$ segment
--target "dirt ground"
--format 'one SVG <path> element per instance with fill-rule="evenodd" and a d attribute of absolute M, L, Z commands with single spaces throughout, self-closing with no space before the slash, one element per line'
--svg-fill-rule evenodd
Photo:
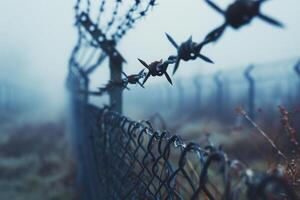
<path fill-rule="evenodd" d="M 0 199 L 5 200 L 71 200 L 76 199 L 75 190 L 75 166 L 71 156 L 70 145 L 68 141 L 66 124 L 64 120 L 53 121 L 31 122 L 24 120 L 18 120 L 14 117 L 7 119 L 1 118 L 0 123 Z"/>

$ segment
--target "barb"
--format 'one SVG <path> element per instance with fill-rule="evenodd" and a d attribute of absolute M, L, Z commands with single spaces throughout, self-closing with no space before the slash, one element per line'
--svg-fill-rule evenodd
<path fill-rule="evenodd" d="M 143 82 L 143 86 L 151 75 L 152 76 L 154 77 L 157 76 L 162 76 L 164 75 L 171 85 L 173 84 L 171 79 L 168 73 L 167 74 L 167 69 L 169 65 L 169 64 L 174 63 L 174 58 L 169 58 L 168 60 L 163 62 L 163 60 L 153 62 L 150 64 L 149 65 L 144 61 L 140 59 L 138 59 L 144 67 L 148 69 L 148 72 Z"/>
<path fill-rule="evenodd" d="M 194 60 L 198 58 L 200 58 L 205 61 L 209 63 L 213 63 L 213 61 L 209 58 L 200 53 L 201 50 L 204 45 L 203 43 L 199 43 L 199 44 L 192 41 L 192 37 L 190 37 L 187 41 L 183 43 L 179 46 L 172 37 L 168 34 L 166 34 L 167 37 L 171 44 L 176 48 L 177 52 L 176 60 L 173 72 L 174 75 L 179 66 L 180 61 L 182 60 L 187 61 Z"/>
<path fill-rule="evenodd" d="M 256 17 L 274 26 L 280 27 L 281 28 L 285 26 L 280 22 L 276 20 L 261 13 L 260 10 L 261 5 L 267 1 L 265 0 L 255 0 L 257 1 L 249 0 L 235 0 L 235 2 L 229 5 L 227 9 L 223 10 L 218 6 L 210 0 L 205 0 L 205 2 L 217 12 L 223 16 L 225 20 L 225 21 L 222 25 L 211 32 L 207 35 L 205 39 L 205 43 L 216 42 L 222 35 L 227 27 L 229 26 L 235 29 L 238 29 L 248 24 Z"/>
<path fill-rule="evenodd" d="M 148 65 L 144 60 L 138 59 L 144 67 L 148 69 L 148 73 L 145 79 L 143 84 L 147 81 L 150 76 L 163 76 L 163 74 L 171 85 L 173 84 L 171 78 L 167 72 L 168 66 L 174 64 L 174 66 L 173 75 L 174 75 L 178 68 L 181 60 L 187 61 L 194 60 L 198 58 L 199 58 L 209 63 L 213 63 L 213 61 L 209 58 L 205 56 L 200 52 L 204 45 L 206 45 L 202 42 L 198 44 L 192 41 L 192 37 L 191 37 L 185 42 L 180 45 L 178 45 L 172 37 L 168 34 L 166 34 L 167 39 L 169 40 L 171 44 L 175 47 L 177 51 L 177 55 L 170 55 L 166 61 L 161 60 L 159 61 L 155 61 Z"/>
<path fill-rule="evenodd" d="M 142 70 L 137 74 L 132 75 L 128 76 L 127 75 L 124 71 L 123 73 L 122 71 L 123 75 L 127 78 L 123 81 L 126 81 L 128 85 L 129 84 L 138 84 L 142 87 L 144 88 L 145 87 L 141 84 L 140 79 L 144 78 L 147 75 L 144 73 L 144 69 Z"/>

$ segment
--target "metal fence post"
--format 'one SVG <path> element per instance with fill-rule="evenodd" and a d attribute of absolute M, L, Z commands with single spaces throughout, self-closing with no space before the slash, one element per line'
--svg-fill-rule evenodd
<path fill-rule="evenodd" d="M 300 78 L 300 60 L 299 60 L 294 67 L 294 69 L 299 78 Z"/>
<path fill-rule="evenodd" d="M 10 86 L 6 88 L 6 101 L 5 99 L 6 107 L 7 111 L 11 111 L 12 107 L 13 107 L 12 104 L 12 87 Z"/>
<path fill-rule="evenodd" d="M 184 89 L 180 80 L 177 81 L 178 95 L 178 110 L 182 109 L 184 105 Z"/>
<path fill-rule="evenodd" d="M 254 69 L 254 65 L 251 65 L 247 67 L 244 73 L 244 75 L 249 84 L 248 89 L 248 109 L 249 115 L 253 120 L 255 117 L 255 81 L 251 74 L 251 73 Z"/>
<path fill-rule="evenodd" d="M 300 95 L 300 60 L 299 60 L 294 67 L 294 69 L 299 79 L 298 83 L 297 92 L 296 91 L 297 99 Z"/>
<path fill-rule="evenodd" d="M 2 113 L 4 113 L 2 111 L 4 111 L 4 92 L 5 88 L 4 84 L 0 84 L 0 108 Z"/>
<path fill-rule="evenodd" d="M 201 108 L 201 91 L 202 87 L 201 89 L 200 77 L 196 76 L 198 77 L 195 77 L 193 82 L 195 87 L 195 104 L 199 110 L 200 106 Z"/>
<path fill-rule="evenodd" d="M 88 125 L 88 114 L 86 108 L 88 104 L 89 99 L 87 98 L 89 97 L 88 93 L 83 93 L 79 94 L 74 92 L 71 93 L 72 97 L 72 113 L 74 118 L 72 124 L 74 136 L 74 142 L 73 140 L 76 155 L 77 155 L 78 164 L 77 168 L 77 180 L 78 188 L 80 199 L 87 200 L 95 200 L 99 199 L 100 195 L 100 185 L 99 181 L 95 175 L 97 172 L 96 164 L 94 158 L 94 153 L 91 148 L 93 144 L 89 133 L 91 133 L 90 127 Z M 78 85 L 73 85 L 74 88 L 79 88 L 80 91 L 89 91 L 89 77 L 82 69 L 78 69 L 80 76 L 77 77 Z"/>
<path fill-rule="evenodd" d="M 168 109 L 172 109 L 173 102 L 171 101 L 173 100 L 172 95 L 172 91 L 169 86 L 167 86 L 165 87 L 166 95 L 166 104 L 165 104 Z"/>
<path fill-rule="evenodd" d="M 118 81 L 122 79 L 122 60 L 115 57 L 110 56 L 109 59 L 110 72 L 110 76 L 112 81 Z M 110 104 L 112 106 L 113 110 L 117 112 L 122 113 L 122 93 L 122 88 L 118 87 L 116 87 L 109 92 Z"/>
<path fill-rule="evenodd" d="M 122 63 L 126 61 L 125 60 L 122 56 L 117 50 L 115 46 L 116 46 L 116 42 L 113 40 L 108 40 L 102 30 L 99 29 L 97 25 L 92 21 L 87 13 L 81 13 L 79 18 L 79 22 L 91 36 L 98 45 L 109 58 L 110 74 L 111 79 L 112 81 L 116 81 L 121 80 L 122 76 Z M 113 90 L 109 91 L 110 105 L 112 106 L 112 110 L 116 111 L 117 112 L 122 113 L 122 88 L 114 88 Z M 100 57 L 99 61 L 100 63 L 102 59 Z M 89 69 L 93 70 L 93 67 Z"/>
<path fill-rule="evenodd" d="M 300 58 L 296 64 L 295 63 L 294 69 L 299 79 L 298 84 L 298 86 L 296 92 L 296 99 L 299 99 L 300 95 Z M 296 128 L 295 126 L 295 128 L 297 132 L 296 135 L 299 135 L 300 131 L 299 133 L 300 129 L 300 123 L 295 123 Z M 296 101 L 296 105 L 294 106 L 298 107 L 299 106 L 299 102 L 298 104 L 299 101 Z M 296 120 L 300 120 L 300 117 L 298 116 L 296 116 Z"/>

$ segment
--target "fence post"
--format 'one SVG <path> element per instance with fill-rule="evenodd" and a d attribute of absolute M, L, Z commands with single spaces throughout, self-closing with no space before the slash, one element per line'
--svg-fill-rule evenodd
<path fill-rule="evenodd" d="M 299 60 L 294 67 L 294 69 L 299 78 L 300 78 L 300 60 Z"/>
<path fill-rule="evenodd" d="M 255 81 L 251 74 L 251 73 L 254 69 L 254 65 L 251 65 L 247 67 L 244 73 L 244 75 L 249 84 L 248 89 L 248 109 L 249 115 L 253 120 L 255 117 Z"/>
<path fill-rule="evenodd" d="M 79 22 L 91 36 L 98 45 L 109 58 L 110 76 L 111 80 L 113 81 L 117 81 L 121 80 L 122 76 L 122 63 L 127 61 L 122 57 L 122 56 L 117 50 L 115 46 L 116 46 L 116 42 L 113 40 L 108 40 L 103 32 L 103 31 L 98 28 L 97 24 L 93 23 L 88 14 L 84 13 L 82 13 L 79 18 Z M 111 105 L 113 110 L 117 112 L 122 113 L 122 88 L 118 88 L 116 87 L 109 92 L 110 104 Z M 101 59 L 100 60 L 102 63 Z"/>
<path fill-rule="evenodd" d="M 168 109 L 172 109 L 172 93 L 169 86 L 168 85 L 164 87 L 163 88 L 163 92 L 165 95 L 164 103 L 164 107 Z"/>
<path fill-rule="evenodd" d="M 214 75 L 214 81 L 216 85 L 217 89 L 216 102 L 217 113 L 218 113 L 222 114 L 223 104 L 223 84 L 221 78 L 220 78 L 222 73 L 223 72 L 219 71 Z"/>
<path fill-rule="evenodd" d="M 12 87 L 9 85 L 6 89 L 6 97 L 5 102 L 7 111 L 11 111 L 12 105 L 12 96 L 11 98 L 12 94 Z"/>
<path fill-rule="evenodd" d="M 87 73 L 85 73 L 85 71 L 81 69 L 78 69 L 80 76 L 83 81 L 83 84 L 80 80 L 80 87 L 82 87 L 82 90 L 85 91 L 87 91 L 81 95 L 83 96 L 82 98 L 83 104 L 86 105 L 88 104 L 89 100 L 89 94 L 86 92 L 89 91 L 89 78 Z"/>
<path fill-rule="evenodd" d="M 178 110 L 182 109 L 184 105 L 184 89 L 182 85 L 181 80 L 179 80 L 177 81 L 178 95 Z"/>
<path fill-rule="evenodd" d="M 294 69 L 299 79 L 298 84 L 297 90 L 296 93 L 296 99 L 299 99 L 300 95 L 300 58 L 294 67 Z M 295 123 L 296 128 L 295 126 L 295 128 L 297 132 L 296 134 L 299 135 L 300 131 L 299 133 L 300 129 L 300 123 Z M 300 117 L 298 116 L 297 115 L 295 120 L 300 120 Z M 298 101 L 295 102 L 297 102 L 295 106 L 298 107 L 299 107 L 299 105 Z"/>
<path fill-rule="evenodd" d="M 197 75 L 194 79 L 193 84 L 194 82 L 195 90 L 195 104 L 198 109 L 200 109 L 201 105 L 201 83 L 200 79 L 202 79 L 198 76 Z"/>
<path fill-rule="evenodd" d="M 122 65 L 123 61 L 122 60 L 112 56 L 110 56 L 109 59 L 110 72 L 110 76 L 112 81 L 118 81 L 122 79 Z M 109 92 L 110 104 L 113 108 L 113 110 L 117 112 L 122 113 L 122 102 L 123 98 L 122 97 L 123 89 L 119 87 L 116 87 Z"/>
<path fill-rule="evenodd" d="M 77 178 L 78 190 L 80 199 L 87 200 L 95 200 L 99 199 L 100 195 L 100 185 L 99 181 L 95 175 L 97 173 L 97 169 L 95 164 L 95 160 L 93 156 L 93 152 L 91 148 L 93 144 L 91 138 L 91 131 L 88 125 L 88 113 L 86 107 L 89 101 L 89 97 L 88 93 L 81 93 L 81 96 L 73 92 L 71 94 L 72 101 L 71 102 L 73 117 L 72 124 L 74 136 L 74 142 L 73 140 L 76 156 L 77 154 Z M 78 85 L 74 85 L 75 83 L 71 86 L 82 91 L 89 91 L 89 79 L 88 74 L 83 71 L 82 69 L 78 69 L 79 75 L 77 78 Z"/>
<path fill-rule="evenodd" d="M 6 85 L 2 84 L 0 86 L 0 108 L 4 110 L 4 94 L 5 96 L 4 91 L 5 93 L 4 89 L 5 91 L 5 86 Z"/>
<path fill-rule="evenodd" d="M 1 113 L 4 114 L 4 84 L 0 84 L 0 112 L 1 110 L 0 115 Z"/>
<path fill-rule="evenodd" d="M 297 94 L 297 99 L 299 97 L 300 93 L 299 89 L 300 91 L 300 60 L 299 60 L 294 67 L 294 69 L 299 79 L 299 81 L 296 96 Z"/>

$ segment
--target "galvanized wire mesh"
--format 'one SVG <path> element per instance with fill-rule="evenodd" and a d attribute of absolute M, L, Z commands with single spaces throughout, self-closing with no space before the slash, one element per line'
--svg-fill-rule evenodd
<path fill-rule="evenodd" d="M 153 130 L 151 123 L 146 121 L 138 122 L 133 121 L 124 116 L 106 109 L 102 109 L 89 105 L 87 108 L 87 125 L 92 143 L 92 150 L 95 158 L 100 185 L 103 199 L 296 199 L 293 191 L 284 179 L 276 175 L 257 173 L 248 168 L 242 163 L 236 160 L 229 159 L 221 148 L 208 143 L 204 146 L 194 143 L 187 143 L 180 136 L 173 135 L 166 131 L 161 132 Z"/>

